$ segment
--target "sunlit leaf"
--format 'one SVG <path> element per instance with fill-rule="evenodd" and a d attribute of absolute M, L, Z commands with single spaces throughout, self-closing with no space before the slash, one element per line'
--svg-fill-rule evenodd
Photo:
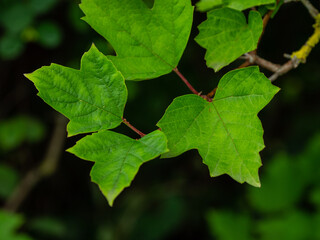
<path fill-rule="evenodd" d="M 149 134 L 138 140 L 132 139 L 124 135 L 109 131 L 102 131 L 86 137 L 77 142 L 77 144 L 68 151 L 83 159 L 96 162 L 91 172 L 92 181 L 98 184 L 102 192 L 108 200 L 110 206 L 112 206 L 115 198 L 122 192 L 124 188 L 129 186 L 137 173 L 141 165 L 146 162 L 155 158 L 161 154 L 167 151 L 167 143 L 165 135 L 161 131 L 157 130 Z"/>
<path fill-rule="evenodd" d="M 193 15 L 193 8 L 190 0 L 155 0 L 153 8 L 149 9 L 145 3 L 141 0 L 124 0 L 120 1 L 108 0 L 83 0 L 80 6 L 85 14 L 84 20 L 94 29 L 109 41 L 114 48 L 117 55 L 109 57 L 127 80 L 137 80 L 154 78 L 169 73 L 177 66 L 179 61 L 186 46 L 191 30 Z"/>
<path fill-rule="evenodd" d="M 251 67 L 230 72 L 221 79 L 215 96 L 212 102 L 208 102 L 199 96 L 195 95 L 187 95 L 176 98 L 166 111 L 163 117 L 159 122 L 158 125 L 167 136 L 169 152 L 163 155 L 163 157 L 175 157 L 188 150 L 193 149 L 198 149 L 203 159 L 204 163 L 208 165 L 212 177 L 227 174 L 241 183 L 246 182 L 254 186 L 260 186 L 258 173 L 258 169 L 261 165 L 259 153 L 264 147 L 263 136 L 263 129 L 257 114 L 273 97 L 277 93 L 279 89 L 271 84 L 269 80 L 260 72 L 257 67 Z"/>
<path fill-rule="evenodd" d="M 235 9 L 240 11 L 246 9 L 256 6 L 264 5 L 269 4 L 275 3 L 275 0 L 200 0 L 197 4 L 197 10 L 202 11 L 206 11 L 210 10 L 214 8 L 223 7 L 227 7 Z"/>
<path fill-rule="evenodd" d="M 239 11 L 227 8 L 223 8 L 208 12 L 207 16 L 207 20 L 199 25 L 199 34 L 195 39 L 198 44 L 207 50 L 205 57 L 207 66 L 212 68 L 216 71 L 218 71 L 225 66 L 229 64 L 245 53 L 256 49 L 258 41 L 262 32 L 263 26 L 261 17 L 259 13 L 255 11 L 250 11 L 247 24 L 245 15 Z"/>
<path fill-rule="evenodd" d="M 81 63 L 81 69 L 77 70 L 54 64 L 39 69 L 33 73 L 25 75 L 33 82 L 39 91 L 38 95 L 48 104 L 63 114 L 70 119 L 67 129 L 68 129 L 68 136 L 117 127 L 122 121 L 122 117 L 127 97 L 127 92 L 123 76 L 117 70 L 109 59 L 97 50 L 93 45 L 90 50 L 84 54 Z"/>

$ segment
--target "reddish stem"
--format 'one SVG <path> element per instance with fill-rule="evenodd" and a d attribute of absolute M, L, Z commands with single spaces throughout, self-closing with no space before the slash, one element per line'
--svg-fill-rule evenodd
<path fill-rule="evenodd" d="M 135 132 L 139 135 L 141 136 L 139 137 L 144 137 L 146 134 L 143 133 L 132 125 L 124 118 L 122 118 L 124 124 L 126 125 Z"/>
<path fill-rule="evenodd" d="M 173 70 L 181 79 L 187 86 L 191 91 L 192 92 L 197 95 L 200 95 L 199 92 L 194 89 L 194 88 L 183 75 L 179 72 L 178 68 L 174 68 Z"/>

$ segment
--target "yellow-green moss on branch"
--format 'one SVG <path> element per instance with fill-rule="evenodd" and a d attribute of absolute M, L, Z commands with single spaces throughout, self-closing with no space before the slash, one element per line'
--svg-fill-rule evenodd
<path fill-rule="evenodd" d="M 312 50 L 315 46 L 315 45 L 319 43 L 320 39 L 320 14 L 318 14 L 315 18 L 316 22 L 313 26 L 315 30 L 313 34 L 301 48 L 301 49 L 297 51 L 292 53 L 291 57 L 300 60 L 300 62 L 305 63 L 307 58 Z"/>

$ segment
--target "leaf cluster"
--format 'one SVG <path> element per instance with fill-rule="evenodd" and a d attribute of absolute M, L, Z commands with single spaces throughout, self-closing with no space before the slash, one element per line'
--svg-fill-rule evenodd
<path fill-rule="evenodd" d="M 39 91 L 38 95 L 47 103 L 70 120 L 67 128 L 68 136 L 93 133 L 84 137 L 68 151 L 83 159 L 95 162 L 91 172 L 92 180 L 97 183 L 111 205 L 120 192 L 130 184 L 142 164 L 159 156 L 163 158 L 175 157 L 191 149 L 197 149 L 213 177 L 227 174 L 240 183 L 246 182 L 254 186 L 261 186 L 257 170 L 261 165 L 259 153 L 264 147 L 263 138 L 263 129 L 257 115 L 279 90 L 255 67 L 240 69 L 229 72 L 221 79 L 214 97 L 205 97 L 200 94 L 184 95 L 174 99 L 157 125 L 160 128 L 148 134 L 143 134 L 132 126 L 124 117 L 124 110 L 127 99 L 126 81 L 133 80 L 137 81 L 153 79 L 173 71 L 178 73 L 177 67 L 188 42 L 192 26 L 194 8 L 189 0 L 155 0 L 151 9 L 141 0 L 82 0 L 80 7 L 85 15 L 83 19 L 112 45 L 116 54 L 105 56 L 94 45 L 82 57 L 80 71 L 55 64 L 41 68 L 34 72 L 26 75 L 35 85 Z M 207 13 L 207 19 L 199 27 L 199 34 L 195 40 L 205 49 L 207 66 L 217 71 L 228 65 L 242 55 L 256 48 L 263 28 L 261 15 L 256 11 L 250 11 L 248 21 L 241 10 L 254 6 L 272 3 L 275 1 L 231 1 L 220 1 L 218 9 L 213 9 Z M 112 130 L 122 123 L 127 125 L 140 134 L 141 139 L 132 139 Z"/>

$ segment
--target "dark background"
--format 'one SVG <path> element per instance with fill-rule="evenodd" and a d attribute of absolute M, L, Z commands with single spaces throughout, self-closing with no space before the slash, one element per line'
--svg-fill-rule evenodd
<path fill-rule="evenodd" d="M 277 80 L 275 84 L 282 89 L 259 115 L 265 130 L 264 136 L 266 148 L 261 154 L 264 166 L 260 169 L 262 188 L 256 189 L 245 184 L 241 185 L 227 176 L 211 178 L 209 172 L 196 151 L 189 151 L 174 159 L 156 159 L 143 165 L 131 186 L 116 199 L 114 207 L 110 208 L 96 185 L 90 182 L 90 171 L 92 163 L 81 160 L 64 151 L 75 144 L 79 137 L 61 138 L 64 144 L 57 168 L 49 177 L 43 178 L 34 186 L 17 211 L 24 216 L 25 222 L 20 230 L 39 240 L 56 240 L 163 239 L 254 239 L 320 239 L 316 226 L 320 224 L 320 147 L 318 134 L 320 125 L 320 47 L 316 46 L 306 63 Z M 15 188 L 27 173 L 41 164 L 46 154 L 56 123 L 57 113 L 40 99 L 34 86 L 24 75 L 52 62 L 79 69 L 80 58 L 93 42 L 106 54 L 112 54 L 112 47 L 80 19 L 82 15 L 76 0 L 46 0 L 47 6 L 35 14 L 28 14 L 25 7 L 23 12 L 20 7 L 33 1 L 9 0 L 0 0 L 0 202 L 4 206 Z M 128 82 L 129 98 L 124 115 L 131 123 L 144 132 L 149 132 L 156 129 L 155 125 L 174 98 L 190 92 L 176 75 L 172 73 L 154 80 L 138 82 Z M 283 5 L 267 27 L 258 50 L 259 55 L 281 65 L 287 60 L 282 55 L 298 50 L 312 33 L 314 21 L 300 2 Z M 218 81 L 224 74 L 240 65 L 243 61 L 239 60 L 217 73 L 207 68 L 204 59 L 205 50 L 198 46 L 193 39 L 198 33 L 196 26 L 206 19 L 205 13 L 196 12 L 190 40 L 178 68 L 198 90 L 207 93 L 217 86 Z M 124 127 L 120 127 L 116 130 L 136 138 L 134 133 Z M 8 178 L 2 169 L 8 169 Z M 315 6 L 319 7 L 319 1 L 314 1 Z M 272 75 L 266 71 L 266 76 Z"/>

